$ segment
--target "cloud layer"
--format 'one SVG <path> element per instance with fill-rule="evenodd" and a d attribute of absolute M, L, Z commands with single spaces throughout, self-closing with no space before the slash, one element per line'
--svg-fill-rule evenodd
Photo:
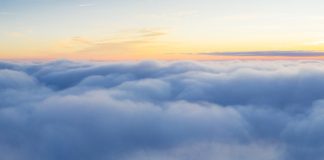
<path fill-rule="evenodd" d="M 204 55 L 223 56 L 254 56 L 269 57 L 273 56 L 284 57 L 317 57 L 324 56 L 324 52 L 310 51 L 253 51 L 249 52 L 219 52 L 203 53 L 200 54 Z"/>
<path fill-rule="evenodd" d="M 0 159 L 9 160 L 54 160 L 58 159 L 81 160 L 95 159 L 100 160 L 180 160 L 197 159 L 212 160 L 216 159 L 229 160 L 245 159 L 254 160 L 304 160 L 308 159 L 319 160 L 324 156 L 324 115 L 324 62 L 320 61 L 229 61 L 207 62 L 120 62 L 116 63 L 55 61 L 47 63 L 24 63 L 0 62 Z"/>

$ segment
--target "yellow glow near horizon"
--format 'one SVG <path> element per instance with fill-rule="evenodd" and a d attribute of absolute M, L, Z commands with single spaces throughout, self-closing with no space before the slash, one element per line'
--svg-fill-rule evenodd
<path fill-rule="evenodd" d="M 0 55 L 0 59 L 68 59 L 101 60 L 129 60 L 152 59 L 170 60 L 181 59 L 222 59 L 235 58 L 245 59 L 248 57 L 216 56 L 201 55 L 197 53 L 218 52 L 272 51 L 324 51 L 324 12 L 320 6 L 324 5 L 323 1 L 311 0 L 306 2 L 298 1 L 291 2 L 275 0 L 270 2 L 261 0 L 242 1 L 238 0 L 221 1 L 203 0 L 199 2 L 192 0 L 180 0 L 176 2 L 171 0 L 159 1 L 126 1 L 122 2 L 97 0 L 92 1 L 91 5 L 81 5 L 81 0 L 69 1 L 31 2 L 19 0 L 13 1 L 0 2 Z M 268 59 L 277 59 L 278 57 L 268 57 Z M 267 58 L 255 56 L 249 58 Z"/>

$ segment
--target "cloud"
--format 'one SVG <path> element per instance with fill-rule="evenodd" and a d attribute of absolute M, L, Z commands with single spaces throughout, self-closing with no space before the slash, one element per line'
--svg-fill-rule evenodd
<path fill-rule="evenodd" d="M 96 5 L 92 3 L 82 3 L 84 4 L 79 4 L 79 7 L 90 7 Z"/>
<path fill-rule="evenodd" d="M 21 32 L 6 32 L 6 36 L 7 34 L 8 36 L 16 38 L 23 37 L 25 34 Z"/>
<path fill-rule="evenodd" d="M 260 160 L 300 160 L 309 159 L 320 160 L 324 156 L 322 136 L 324 132 L 323 120 L 324 88 L 322 81 L 324 77 L 324 61 L 262 61 L 166 62 L 145 61 L 141 62 L 73 62 L 63 61 L 29 63 L 0 62 L 0 159 L 28 160 L 81 159 L 105 159 L 124 160 L 151 159 L 156 160 L 215 159 L 234 160 L 239 159 Z"/>
<path fill-rule="evenodd" d="M 98 57 L 109 57 L 112 59 L 121 55 L 133 56 L 137 54 L 140 54 L 148 50 L 153 51 L 151 50 L 156 50 L 161 46 L 166 44 L 159 39 L 169 33 L 161 29 L 143 28 L 144 29 L 127 30 L 117 33 L 112 36 L 100 39 L 89 39 L 91 38 L 77 36 L 57 42 L 56 46 L 61 49 L 61 51 L 69 52 L 68 56 L 69 55 L 73 55 L 70 57 L 76 57 L 74 56 L 82 57 L 86 59 L 91 59 L 95 54 L 97 58 Z"/>
<path fill-rule="evenodd" d="M 253 51 L 249 52 L 217 52 L 203 53 L 199 53 L 203 55 L 222 56 L 267 56 L 265 57 L 271 56 L 290 57 L 311 57 L 324 56 L 324 52 L 308 51 Z"/>
<path fill-rule="evenodd" d="M 323 45 L 324 43 L 324 41 L 322 40 L 318 40 L 320 41 L 316 41 L 305 43 L 305 45 L 315 46 L 319 45 Z"/>
<path fill-rule="evenodd" d="M 1 11 L 0 12 L 0 16 L 3 15 L 4 16 L 9 15 L 13 15 L 14 13 L 13 12 Z"/>
<path fill-rule="evenodd" d="M 155 38 L 166 35 L 167 33 L 164 31 L 156 29 L 142 29 L 138 31 L 139 37 L 142 38 Z"/>
<path fill-rule="evenodd" d="M 199 11 L 197 10 L 184 10 L 182 11 L 173 12 L 165 13 L 157 13 L 143 14 L 139 14 L 137 17 L 141 19 L 147 19 L 163 21 L 177 20 L 185 18 L 191 18 L 198 15 L 199 13 Z"/>

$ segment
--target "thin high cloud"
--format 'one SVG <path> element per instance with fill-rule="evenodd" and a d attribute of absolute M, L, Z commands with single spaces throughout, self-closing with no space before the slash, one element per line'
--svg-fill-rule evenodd
<path fill-rule="evenodd" d="M 324 56 L 324 52 L 310 51 L 253 51 L 249 52 L 218 52 L 202 53 L 199 54 L 203 55 L 222 56 L 254 56 L 269 57 L 273 56 L 282 57 L 317 57 Z"/>
<path fill-rule="evenodd" d="M 78 7 L 91 7 L 96 5 L 93 3 L 83 3 L 78 5 L 80 6 Z"/>
<path fill-rule="evenodd" d="M 115 35 L 109 38 L 107 38 L 96 40 L 85 37 L 78 36 L 63 40 L 56 43 L 57 47 L 63 50 L 70 50 L 70 55 L 74 55 L 74 57 L 88 57 L 88 59 L 95 57 L 112 57 L 122 55 L 126 55 L 133 56 L 139 53 L 139 50 L 143 50 L 147 49 L 140 46 L 145 46 L 150 49 L 157 48 L 165 43 L 159 41 L 160 38 L 168 34 L 168 32 L 160 29 L 144 28 L 142 29 L 130 30 L 126 30 Z"/>
<path fill-rule="evenodd" d="M 197 159 L 212 160 L 216 159 L 229 160 L 243 159 L 256 160 L 320 160 L 324 155 L 324 141 L 322 137 L 324 133 L 323 117 L 324 95 L 324 61 L 229 61 L 207 62 L 157 62 L 153 61 L 139 62 L 83 62 L 55 61 L 47 63 L 22 63 L 0 62 L 0 159 L 27 160 L 48 160 L 61 159 L 78 160 L 83 159 L 114 160 L 171 159 L 178 160 Z"/>
<path fill-rule="evenodd" d="M 0 15 L 4 15 L 2 16 L 9 15 L 13 15 L 15 13 L 11 12 L 5 11 L 0 11 Z"/>

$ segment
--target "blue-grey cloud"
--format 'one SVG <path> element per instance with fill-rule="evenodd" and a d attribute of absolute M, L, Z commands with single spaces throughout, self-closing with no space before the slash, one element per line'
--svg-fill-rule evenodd
<path fill-rule="evenodd" d="M 324 85 L 322 81 L 324 77 L 324 61 L 229 61 L 207 62 L 156 62 L 152 61 L 140 62 L 83 62 L 55 61 L 46 63 L 34 63 L 0 62 L 0 159 L 25 160 L 84 159 L 113 160 L 172 159 L 176 160 L 199 159 L 210 160 L 214 159 L 231 160 L 241 159 L 258 160 L 302 160 L 309 159 L 320 160 L 324 156 L 323 123 Z"/>
<path fill-rule="evenodd" d="M 289 57 L 313 57 L 324 56 L 324 52 L 314 51 L 253 51 L 249 52 L 218 52 L 200 53 L 200 54 L 204 55 L 223 56 L 270 56 Z"/>

